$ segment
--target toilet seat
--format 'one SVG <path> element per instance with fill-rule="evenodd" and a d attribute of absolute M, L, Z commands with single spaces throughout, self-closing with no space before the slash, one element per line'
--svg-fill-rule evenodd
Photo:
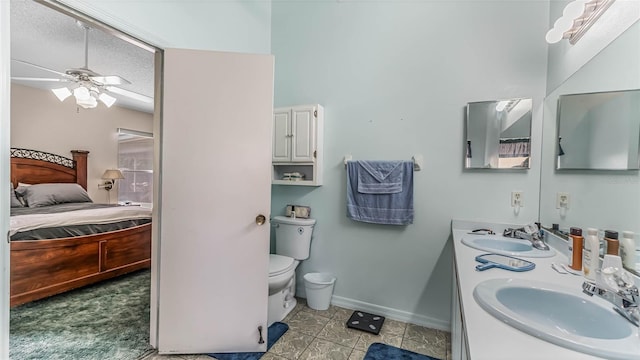
<path fill-rule="evenodd" d="M 295 269 L 296 262 L 293 258 L 286 256 L 274 254 L 270 254 L 269 263 L 269 277 L 274 277 L 286 273 Z"/>

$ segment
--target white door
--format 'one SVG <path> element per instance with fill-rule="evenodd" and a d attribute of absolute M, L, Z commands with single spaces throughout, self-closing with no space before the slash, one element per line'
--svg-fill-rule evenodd
<path fill-rule="evenodd" d="M 166 49 L 164 55 L 162 124 L 159 256 L 157 343 L 160 353 L 192 353 L 266 351 L 266 335 L 268 296 L 268 282 L 271 140 L 273 105 L 273 57 L 269 55 L 253 55 L 191 50 Z M 268 223 L 258 226 L 256 216 L 265 215 Z M 262 327 L 263 344 L 259 342 L 258 327 Z"/>
<path fill-rule="evenodd" d="M 275 109 L 273 116 L 273 136 L 272 145 L 273 149 L 272 160 L 274 162 L 291 162 L 291 157 L 290 153 L 292 133 L 291 124 L 291 113 L 290 108 L 281 109 Z"/>
<path fill-rule="evenodd" d="M 305 106 L 300 107 L 294 107 L 292 110 L 292 124 L 293 136 L 291 156 L 291 160 L 295 162 L 311 162 L 314 160 L 315 142 L 315 113 L 313 107 Z"/>

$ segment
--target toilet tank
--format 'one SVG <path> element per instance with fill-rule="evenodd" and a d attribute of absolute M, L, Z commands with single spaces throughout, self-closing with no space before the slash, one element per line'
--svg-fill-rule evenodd
<path fill-rule="evenodd" d="M 272 219 L 272 223 L 275 227 L 276 254 L 288 256 L 298 260 L 303 260 L 309 257 L 311 237 L 316 220 L 314 219 L 293 218 L 281 216 L 277 216 Z"/>

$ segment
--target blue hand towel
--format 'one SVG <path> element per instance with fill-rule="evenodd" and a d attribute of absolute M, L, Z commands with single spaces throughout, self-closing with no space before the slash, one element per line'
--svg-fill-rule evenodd
<path fill-rule="evenodd" d="M 358 192 L 372 194 L 383 194 L 398 193 L 402 191 L 403 172 L 401 167 L 402 161 L 356 161 L 359 165 L 358 172 Z"/>
<path fill-rule="evenodd" d="M 414 216 L 413 197 L 413 161 L 404 161 L 398 166 L 402 173 L 401 191 L 394 193 L 384 193 L 378 194 L 358 192 L 358 182 L 360 167 L 360 162 L 351 161 L 347 163 L 347 216 L 354 220 L 364 222 L 382 224 L 403 225 L 412 224 Z"/>

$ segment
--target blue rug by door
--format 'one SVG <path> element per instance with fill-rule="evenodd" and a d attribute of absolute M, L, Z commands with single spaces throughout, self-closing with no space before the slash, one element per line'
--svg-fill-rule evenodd
<path fill-rule="evenodd" d="M 372 343 L 369 347 L 367 352 L 363 360 L 434 360 L 438 360 L 438 359 L 406 350 L 380 343 Z"/>
<path fill-rule="evenodd" d="M 219 360 L 256 360 L 261 358 L 265 353 L 263 352 L 245 352 L 241 353 L 216 353 L 206 354 Z M 274 322 L 268 329 L 267 350 L 269 350 L 275 343 L 289 328 L 287 324 L 280 322 Z"/>

